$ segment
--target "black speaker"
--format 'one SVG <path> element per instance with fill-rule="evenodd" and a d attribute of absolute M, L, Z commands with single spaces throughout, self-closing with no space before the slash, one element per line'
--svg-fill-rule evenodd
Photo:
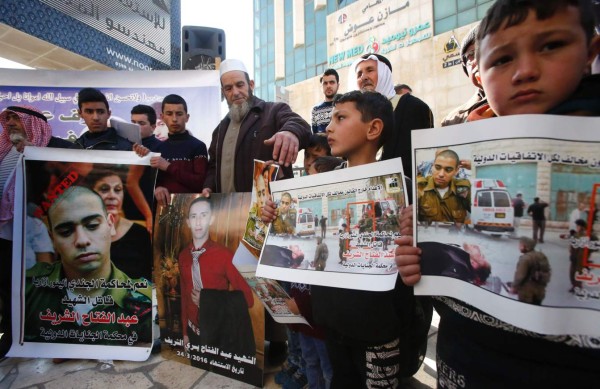
<path fill-rule="evenodd" d="M 220 57 L 221 61 L 225 59 L 225 32 L 221 29 L 207 27 L 189 26 L 182 27 L 182 70 L 189 70 L 199 69 L 204 70 L 215 70 L 215 58 Z"/>

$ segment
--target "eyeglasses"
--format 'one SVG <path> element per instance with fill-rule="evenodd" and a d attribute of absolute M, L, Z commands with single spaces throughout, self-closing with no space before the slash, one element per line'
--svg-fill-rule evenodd
<path fill-rule="evenodd" d="M 475 60 L 475 51 L 473 48 L 465 53 L 462 59 L 465 64 L 469 64 L 474 62 Z"/>

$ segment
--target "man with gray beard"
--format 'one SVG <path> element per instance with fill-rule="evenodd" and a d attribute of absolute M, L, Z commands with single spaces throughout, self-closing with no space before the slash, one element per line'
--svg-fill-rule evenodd
<path fill-rule="evenodd" d="M 208 170 L 202 193 L 205 197 L 209 197 L 211 193 L 252 192 L 254 159 L 266 161 L 272 160 L 280 165 L 280 171 L 286 179 L 293 177 L 292 164 L 296 159 L 299 150 L 308 146 L 312 127 L 285 103 L 266 102 L 253 96 L 254 82 L 249 76 L 245 66 L 240 60 L 228 59 L 220 64 L 220 76 L 222 92 L 229 106 L 229 112 L 213 132 L 209 153 Z M 279 365 L 286 357 L 286 339 L 285 326 L 274 322 L 270 315 L 265 314 L 265 339 L 270 343 L 266 357 L 270 365 Z"/>
<path fill-rule="evenodd" d="M 280 170 L 285 178 L 293 177 L 292 164 L 296 159 L 299 149 L 305 148 L 308 143 L 311 132 L 309 124 L 284 103 L 265 102 L 253 95 L 254 81 L 250 79 L 243 62 L 235 59 L 227 59 L 221 63 L 220 69 L 222 92 L 229 106 L 229 113 L 214 130 L 210 147 L 208 171 L 204 185 L 203 194 L 208 197 L 211 192 L 229 193 L 234 192 L 250 192 L 252 187 L 254 159 L 266 161 L 273 160 L 281 166 Z"/>

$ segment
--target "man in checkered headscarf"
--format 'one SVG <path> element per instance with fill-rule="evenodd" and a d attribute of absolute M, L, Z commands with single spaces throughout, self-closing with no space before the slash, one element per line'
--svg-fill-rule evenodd
<path fill-rule="evenodd" d="M 14 200 L 15 168 L 19 157 L 25 146 L 72 148 L 72 143 L 60 138 L 53 137 L 51 127 L 47 122 L 47 118 L 36 108 L 24 105 L 22 106 L 10 106 L 0 113 L 0 124 L 3 130 L 0 134 L 0 219 L 0 238 L 7 239 L 12 239 L 12 221 L 14 210 Z"/>
<path fill-rule="evenodd" d="M 3 334 L 0 344 L 0 355 L 4 355 L 6 345 L 10 345 L 11 341 L 10 327 L 11 307 L 10 301 L 12 270 L 12 232 L 15 201 L 15 168 L 19 158 L 25 146 L 52 147 L 70 148 L 72 143 L 59 138 L 52 137 L 52 131 L 46 117 L 36 108 L 29 106 L 22 105 L 20 106 L 10 106 L 0 113 L 0 124 L 2 128 L 0 133 L 0 282 L 0 330 Z"/>

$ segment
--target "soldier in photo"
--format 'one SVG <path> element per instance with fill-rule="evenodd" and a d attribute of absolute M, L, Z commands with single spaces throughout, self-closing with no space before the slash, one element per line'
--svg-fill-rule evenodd
<path fill-rule="evenodd" d="M 432 167 L 432 175 L 425 177 L 419 177 L 417 180 L 418 196 L 418 220 L 427 224 L 434 222 L 453 222 L 458 229 L 467 221 L 471 205 L 471 185 L 469 179 L 459 179 L 455 177 L 458 171 L 460 159 L 456 152 L 448 149 L 437 154 Z"/>

